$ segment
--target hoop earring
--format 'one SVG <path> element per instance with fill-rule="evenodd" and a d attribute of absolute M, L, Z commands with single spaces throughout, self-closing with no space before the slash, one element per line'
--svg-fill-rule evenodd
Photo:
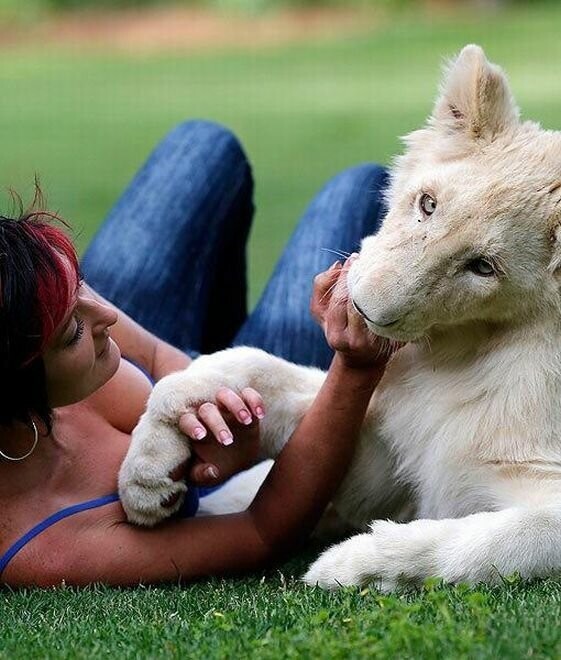
<path fill-rule="evenodd" d="M 34 420 L 31 420 L 31 423 L 34 434 L 34 438 L 33 443 L 29 451 L 23 455 L 18 457 L 9 456 L 0 449 L 0 456 L 6 460 L 13 462 L 18 462 L 26 459 L 33 453 L 37 446 L 39 438 L 39 434 L 37 426 Z"/>

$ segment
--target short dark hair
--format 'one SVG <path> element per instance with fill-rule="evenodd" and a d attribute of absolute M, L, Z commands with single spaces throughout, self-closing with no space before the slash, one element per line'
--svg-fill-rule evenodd
<path fill-rule="evenodd" d="M 34 416 L 38 417 L 50 432 L 52 425 L 52 411 L 49 405 L 44 364 L 41 355 L 51 338 L 66 316 L 73 300 L 72 278 L 79 282 L 79 266 L 75 249 L 67 235 L 52 221 L 60 220 L 57 215 L 43 210 L 22 211 L 17 219 L 0 216 L 0 374 L 3 384 L 0 400 L 0 425 L 10 425 L 16 421 L 30 424 Z"/>

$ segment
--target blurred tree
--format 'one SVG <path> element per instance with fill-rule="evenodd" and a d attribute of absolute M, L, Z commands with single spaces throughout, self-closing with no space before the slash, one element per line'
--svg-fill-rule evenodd
<path fill-rule="evenodd" d="M 201 6 L 224 8 L 246 11 L 253 11 L 270 7 L 295 6 L 348 5 L 376 6 L 399 7 L 421 5 L 428 5 L 432 8 L 470 5 L 492 10 L 507 4 L 537 4 L 537 2 L 555 2 L 559 0 L 0 0 L 0 17 L 12 15 L 22 17 L 38 15 L 41 11 L 56 10 L 64 10 L 86 8 L 125 8 L 160 5 Z"/>

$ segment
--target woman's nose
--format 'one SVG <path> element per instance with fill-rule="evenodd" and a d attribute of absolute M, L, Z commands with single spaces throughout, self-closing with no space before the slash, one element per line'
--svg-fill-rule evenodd
<path fill-rule="evenodd" d="M 118 319 L 118 312 L 113 308 L 107 305 L 101 303 L 97 303 L 97 317 L 94 324 L 94 331 L 102 332 L 116 323 Z"/>

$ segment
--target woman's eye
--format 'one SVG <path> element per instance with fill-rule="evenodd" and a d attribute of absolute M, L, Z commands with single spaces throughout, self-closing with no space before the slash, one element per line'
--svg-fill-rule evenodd
<path fill-rule="evenodd" d="M 419 205 L 421 210 L 425 216 L 431 216 L 436 209 L 437 203 L 435 198 L 433 198 L 430 194 L 425 193 L 420 196 Z"/>
<path fill-rule="evenodd" d="M 77 318 L 76 321 L 76 329 L 74 334 L 70 340 L 67 345 L 70 346 L 75 344 L 79 341 L 83 334 L 84 330 L 84 320 Z"/>
<path fill-rule="evenodd" d="M 495 275 L 495 270 L 492 264 L 488 260 L 479 258 L 481 259 L 475 259 L 467 263 L 467 269 L 477 275 L 485 277 L 489 277 Z"/>

